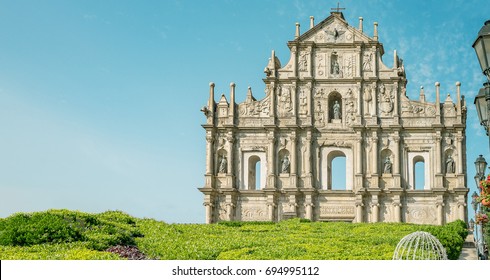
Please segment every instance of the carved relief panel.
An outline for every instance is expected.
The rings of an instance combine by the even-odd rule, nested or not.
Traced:
[[[358,91],[357,90],[356,88],[352,89],[353,88],[348,88],[345,94],[345,121],[347,125],[351,126],[356,123],[356,116],[358,112],[357,105],[357,100],[355,96],[359,94],[354,94],[354,90]]]
[[[268,117],[270,112],[270,96],[266,96],[263,100],[259,101],[257,101],[254,99],[248,98],[245,102],[238,105],[239,116],[242,117]]]
[[[394,105],[395,96],[395,92],[394,85],[387,85],[381,84],[379,87],[378,96],[379,108],[381,117],[391,117],[392,115],[395,104]]]
[[[294,93],[295,87],[291,85],[280,85],[279,87],[278,85],[277,100],[277,112],[279,117],[288,117],[293,116],[293,105],[292,98],[294,97]]]

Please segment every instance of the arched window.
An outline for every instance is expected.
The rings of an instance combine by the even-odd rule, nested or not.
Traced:
[[[241,182],[240,185],[240,189],[247,190],[260,190],[266,187],[267,172],[267,162],[266,153],[262,151],[247,151],[242,154],[240,178]]]
[[[423,157],[415,157],[414,160],[414,172],[413,176],[414,176],[413,180],[414,184],[413,188],[416,190],[423,190],[425,189],[425,185],[426,179],[425,181],[426,176],[425,171],[425,162]]]
[[[334,158],[331,162],[331,173],[329,185],[331,190],[346,190],[346,159],[345,155],[339,155]]]
[[[345,147],[323,147],[321,151],[321,163],[320,161],[321,168],[320,179],[321,189],[328,190],[346,190],[348,191],[353,190],[354,183],[353,164],[352,165],[353,160],[352,149]]]
[[[249,158],[248,173],[248,189],[251,190],[256,190],[260,189],[260,177],[261,179],[260,172],[261,174],[260,165],[260,157],[254,155]]]
[[[432,174],[431,167],[431,161],[429,152],[425,151],[415,151],[411,152],[408,152],[407,177],[409,182],[407,188],[411,190],[430,190],[432,183],[431,178]]]

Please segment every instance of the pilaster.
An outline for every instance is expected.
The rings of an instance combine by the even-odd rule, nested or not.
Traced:
[[[270,130],[268,134],[268,140],[269,144],[268,151],[268,171],[266,188],[276,189],[276,170],[277,166],[276,153],[276,145],[277,141],[275,136],[275,132],[274,130]]]
[[[290,145],[291,149],[290,154],[291,154],[290,173],[291,171],[290,178],[290,187],[293,188],[297,188],[297,142],[296,131],[292,131],[290,137]]]

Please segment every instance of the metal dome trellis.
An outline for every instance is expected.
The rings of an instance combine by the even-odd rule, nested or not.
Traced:
[[[427,232],[417,231],[406,236],[401,239],[396,248],[393,255],[393,260],[447,260],[447,255],[445,249],[437,238]]]

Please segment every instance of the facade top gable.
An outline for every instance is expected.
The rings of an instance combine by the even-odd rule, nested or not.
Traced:
[[[318,44],[325,43],[329,43],[333,44],[340,43],[352,43],[356,41],[358,42],[371,43],[377,43],[377,39],[368,36],[361,30],[349,25],[341,13],[332,12],[331,15],[319,23],[315,25],[303,34],[296,38],[293,42],[314,42]]]

